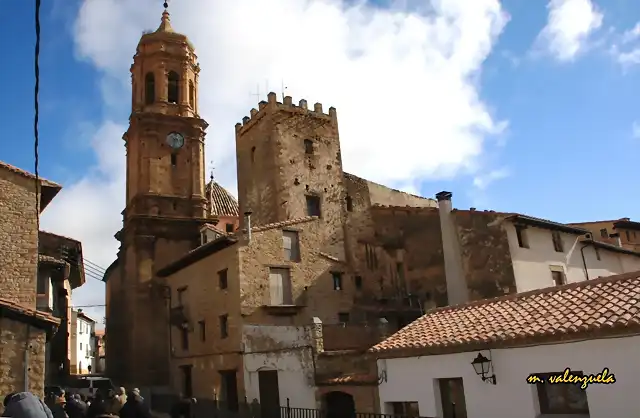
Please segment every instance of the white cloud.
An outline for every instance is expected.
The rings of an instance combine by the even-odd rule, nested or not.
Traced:
[[[632,137],[635,139],[640,139],[640,123],[636,121],[632,123]]]
[[[510,173],[508,169],[504,168],[493,170],[485,174],[479,175],[474,178],[473,183],[476,188],[480,190],[485,190],[493,183],[504,178],[508,177]]]
[[[590,35],[602,26],[603,15],[592,1],[588,0],[550,0],[547,6],[548,16],[547,24],[540,33],[537,40],[537,46],[558,60],[563,62],[572,61],[587,48]]]
[[[201,113],[210,123],[206,158],[215,160],[217,179],[235,193],[234,126],[259,100],[251,94],[260,83],[263,100],[266,96],[265,81],[277,92],[283,79],[294,102],[302,98],[337,108],[345,169],[379,182],[413,191],[420,179],[450,177],[461,173],[472,174],[487,145],[486,139],[501,132],[507,123],[495,120],[479,96],[477,81],[483,64],[508,20],[498,0],[433,0],[428,14],[398,6],[385,10],[362,3],[352,4],[337,0],[195,0],[171,4],[173,28],[187,34],[196,46],[202,69],[200,85]],[[93,144],[100,164],[78,183],[69,185],[44,216],[49,228],[83,240],[88,258],[106,268],[114,258],[117,247],[112,235],[120,228],[124,197],[124,148],[120,139],[126,122],[123,117],[119,125],[107,120],[95,135]],[[129,105],[129,65],[142,30],[157,27],[160,15],[159,2],[150,0],[84,0],[74,28],[77,56],[92,63],[102,75],[103,101],[110,114],[125,114]]]
[[[611,53],[619,64],[625,69],[640,64],[640,21],[635,26],[619,35],[619,42],[613,44],[611,48]]]

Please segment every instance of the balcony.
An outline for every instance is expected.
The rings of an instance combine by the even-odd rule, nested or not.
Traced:
[[[178,326],[183,326],[184,324],[189,322],[188,310],[186,306],[181,305],[170,308],[170,321],[171,325]]]

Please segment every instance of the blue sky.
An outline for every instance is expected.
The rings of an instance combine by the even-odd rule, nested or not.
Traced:
[[[424,11],[429,2],[417,1],[388,10],[389,2],[350,11],[336,3],[310,12],[293,6],[297,0],[274,0],[270,11],[254,0],[238,0],[245,6],[242,26],[224,22],[240,15],[215,1],[171,6],[173,24],[194,40],[204,69],[200,88],[205,119],[216,122],[207,150],[222,183],[233,190],[234,180],[232,125],[246,114],[256,100],[250,93],[257,83],[261,95],[266,95],[268,81],[274,91],[283,78],[295,99],[319,100],[338,108],[346,167],[350,172],[430,196],[443,189],[453,191],[455,206],[520,212],[564,222],[625,217],[639,218],[640,194],[632,192],[640,177],[636,163],[640,150],[640,130],[633,127],[639,121],[640,53],[633,55],[640,31],[632,32],[640,14],[640,2],[628,0],[614,2],[579,0],[554,1],[506,0],[478,0],[476,10],[455,9],[460,0]],[[130,100],[128,67],[141,31],[158,25],[161,1],[97,0],[88,6],[77,0],[43,2],[42,21],[40,148],[41,175],[65,185],[65,189],[45,218],[45,228],[83,239],[88,260],[106,268],[118,248],[112,238],[120,220],[124,150],[120,137],[126,128]],[[10,80],[0,116],[6,139],[0,159],[31,171],[33,167],[33,1],[4,0],[0,36],[13,42],[9,55],[10,66],[2,66],[3,79]],[[307,26],[328,27],[322,44],[324,59],[301,64],[290,56],[304,53],[269,49],[248,32],[263,30],[261,20],[278,19],[286,12],[286,27],[304,19]],[[428,28],[428,16],[446,16],[453,28],[440,36],[435,32],[421,41],[438,43],[438,47],[422,45],[423,57],[402,52]],[[383,69],[373,61],[391,44],[401,63]],[[444,72],[431,64],[415,71],[410,67],[416,58],[430,59],[432,51],[446,63]],[[101,288],[93,285],[81,295],[85,303],[101,303]],[[402,37],[389,28],[390,15],[405,28]],[[346,19],[361,18],[346,31],[337,18],[339,12]],[[363,125],[383,119],[387,125],[368,132]],[[348,58],[333,54],[347,38]],[[336,59],[341,72],[332,73],[328,59]],[[368,58],[365,65],[353,58],[357,53]],[[366,40],[355,46],[355,30]],[[366,78],[360,87],[352,80]],[[468,120],[458,121],[459,114],[468,115]],[[374,22],[365,26],[362,15]],[[422,18],[415,26],[410,16]],[[407,155],[415,162],[401,163]],[[256,8],[253,18],[245,13]]]

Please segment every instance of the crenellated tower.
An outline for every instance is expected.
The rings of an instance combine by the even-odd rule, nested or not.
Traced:
[[[338,125],[336,109],[332,107],[324,114],[322,104],[317,103],[309,110],[306,100],[302,100],[296,105],[289,96],[283,98],[283,102],[278,102],[276,93],[268,93],[268,101],[263,101],[240,123],[236,124],[236,138],[238,193],[241,217],[246,211],[252,211],[251,222],[255,226],[310,216],[319,216],[326,225],[326,243],[337,243],[342,241],[342,230],[345,213],[345,197]]]

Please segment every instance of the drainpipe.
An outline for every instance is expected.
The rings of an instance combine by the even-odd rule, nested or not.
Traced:
[[[246,221],[247,239],[249,243],[251,240],[251,233],[252,235],[251,228],[251,219],[252,211],[248,210],[249,211],[244,212],[244,214]]]
[[[589,246],[589,244],[585,244],[581,247],[580,251],[583,263],[584,271],[586,279],[586,280],[590,280],[588,270],[584,253],[584,249]]]
[[[29,383],[29,372],[30,368],[29,365],[30,359],[29,352],[31,348],[30,339],[31,330],[31,326],[28,324],[26,328],[26,339],[25,343],[24,362],[24,392],[30,392]]]

